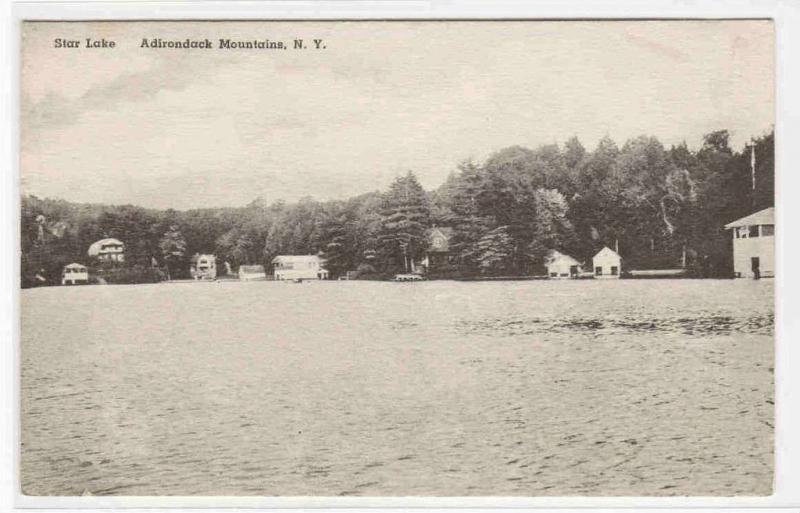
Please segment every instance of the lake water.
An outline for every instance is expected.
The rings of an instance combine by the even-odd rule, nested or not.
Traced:
[[[761,495],[771,493],[773,461],[773,281],[584,281],[380,283],[376,282],[318,282],[314,283],[236,282],[42,288],[21,291],[22,329],[22,486],[29,495],[339,495]]]

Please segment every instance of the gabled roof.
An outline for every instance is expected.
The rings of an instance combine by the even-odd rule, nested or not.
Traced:
[[[432,245],[434,240],[437,236],[444,238],[445,242],[442,247],[436,248],[431,247],[428,251],[439,252],[444,252],[449,251],[449,242],[453,232],[453,229],[448,227],[434,227],[428,230],[427,235],[430,244]]]
[[[453,232],[453,228],[449,227],[433,227],[428,230],[428,236],[433,237],[437,232],[443,236],[448,239],[452,236]]]
[[[87,269],[87,267],[81,264],[77,263],[72,263],[65,266],[65,269]]]
[[[736,227],[756,225],[774,224],[774,207],[770,207],[742,218],[725,225],[725,229],[730,229]]]
[[[598,252],[598,253],[594,255],[593,260],[602,257],[611,257],[616,258],[621,260],[621,256],[613,250],[605,246]]]
[[[549,266],[558,261],[562,261],[567,262],[571,265],[581,265],[579,261],[572,257],[556,250],[550,250],[550,251],[545,258],[545,265]]]

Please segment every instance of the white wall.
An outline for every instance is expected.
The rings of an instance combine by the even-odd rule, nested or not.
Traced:
[[[619,278],[619,274],[621,273],[621,259],[613,255],[607,254],[609,255],[602,255],[593,259],[592,273],[595,273],[595,269],[598,267],[602,267],[602,276],[595,275],[596,278]],[[617,275],[611,275],[611,266],[617,266]]]
[[[570,261],[564,260],[557,260],[546,266],[548,276],[552,277],[551,274],[553,273],[557,273],[558,277],[569,277],[570,269],[571,265],[577,265]],[[562,274],[566,274],[566,276],[561,276]]]
[[[760,261],[760,271],[762,277],[774,275],[774,236],[764,236],[762,237],[733,239],[733,257],[734,274],[738,276],[749,278],[753,277],[751,262],[751,257],[759,257]]]

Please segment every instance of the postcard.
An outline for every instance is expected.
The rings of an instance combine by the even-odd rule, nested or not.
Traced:
[[[772,20],[384,20],[144,21],[24,21],[21,26],[20,97],[20,486],[24,496],[488,497],[767,496],[773,492],[775,373],[775,38]]]

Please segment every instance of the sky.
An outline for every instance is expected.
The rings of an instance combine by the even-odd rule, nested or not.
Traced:
[[[427,189],[436,188],[465,158],[483,162],[492,152],[513,145],[559,144],[576,135],[590,151],[605,134],[620,144],[637,135],[654,135],[667,146],[685,141],[692,149],[701,145],[703,133],[728,128],[734,149],[770,130],[774,123],[774,35],[771,21],[738,21],[496,22],[157,22],[25,23],[22,31],[20,184],[23,193],[75,201],[179,209],[244,205],[255,199],[294,201],[307,195],[320,199],[341,199],[387,187],[393,178],[412,169]],[[282,41],[291,46],[293,39],[324,39],[324,50],[216,49],[218,38]],[[172,40],[209,38],[214,50],[140,48],[142,38]],[[55,48],[55,38],[81,40],[88,38],[115,40],[115,49]]]

